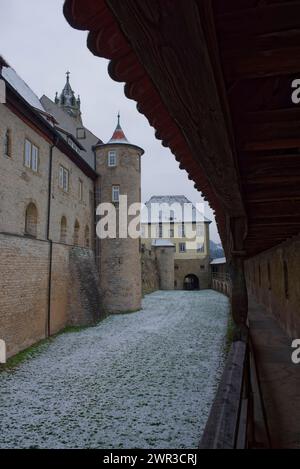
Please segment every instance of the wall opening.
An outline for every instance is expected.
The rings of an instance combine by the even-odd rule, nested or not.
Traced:
[[[90,231],[88,225],[86,225],[85,232],[85,247],[89,248],[90,246]]]
[[[75,221],[74,230],[74,245],[77,246],[79,245],[79,234],[80,226],[78,220]]]
[[[25,218],[25,234],[32,237],[37,237],[37,217],[38,219],[37,209],[34,203],[30,203],[27,207],[26,209]]]
[[[60,232],[60,242],[62,243],[66,243],[67,233],[67,221],[65,216],[64,215],[61,219]]]
[[[184,280],[184,290],[190,290],[188,291],[194,290],[198,290],[199,288],[199,280],[197,276],[193,274],[190,274],[186,276]]]

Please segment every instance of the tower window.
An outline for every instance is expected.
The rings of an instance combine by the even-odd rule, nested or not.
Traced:
[[[120,194],[120,187],[118,186],[112,186],[112,202],[117,203],[119,202]]]
[[[39,151],[38,147],[33,144],[32,143],[32,142],[27,139],[25,139],[25,146],[24,163],[26,167],[32,169],[32,171],[36,172],[38,171],[39,155]]]
[[[59,187],[62,189],[66,192],[70,191],[69,190],[69,172],[67,169],[62,166],[60,166],[59,169]]]
[[[7,128],[4,138],[4,154],[9,157],[11,156],[11,131],[8,129]]]
[[[117,165],[117,156],[116,151],[109,151],[108,156],[108,166],[111,167],[116,167]]]

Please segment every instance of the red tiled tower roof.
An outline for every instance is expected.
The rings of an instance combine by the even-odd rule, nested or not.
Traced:
[[[121,127],[120,122],[120,114],[118,114],[118,121],[117,126],[109,142],[107,143],[129,144],[129,143]]]

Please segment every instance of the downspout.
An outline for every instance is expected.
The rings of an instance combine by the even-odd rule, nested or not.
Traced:
[[[48,194],[47,217],[47,225],[46,238],[49,243],[49,255],[48,278],[48,287],[47,310],[46,335],[46,337],[50,337],[51,333],[51,300],[52,278],[52,264],[53,242],[50,238],[50,222],[51,210],[52,188],[52,183],[53,161],[53,150],[55,147],[58,139],[56,138],[54,142],[50,147],[49,156],[48,183]]]

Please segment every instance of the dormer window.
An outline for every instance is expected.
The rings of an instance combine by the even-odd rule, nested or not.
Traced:
[[[111,167],[116,167],[117,165],[117,156],[116,151],[109,151],[108,156],[108,166]]]
[[[83,139],[87,138],[86,137],[86,132],[84,128],[77,128],[76,131],[76,136],[78,140]]]

